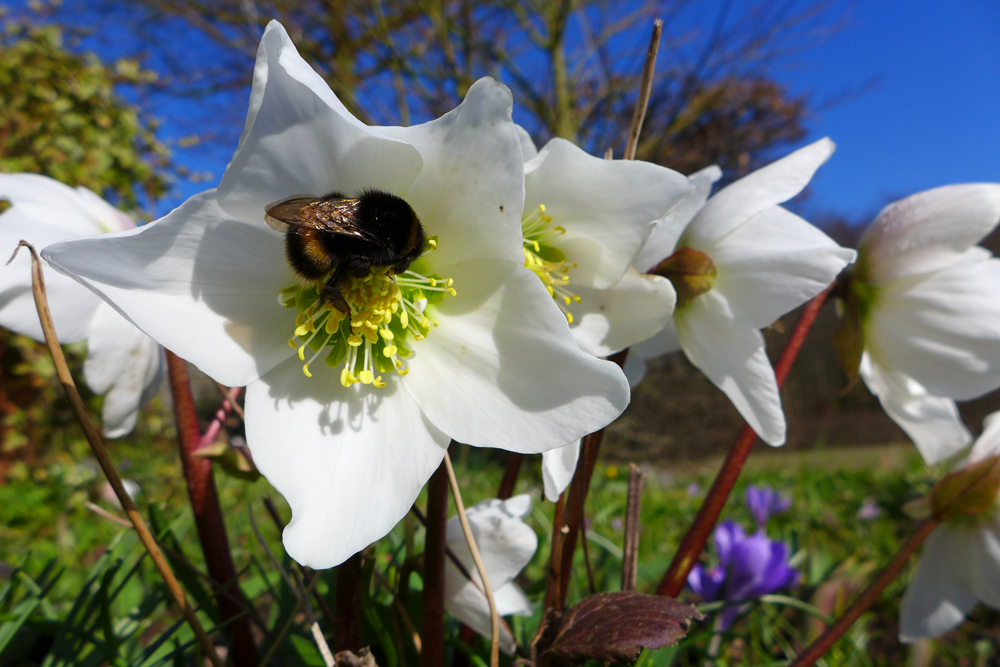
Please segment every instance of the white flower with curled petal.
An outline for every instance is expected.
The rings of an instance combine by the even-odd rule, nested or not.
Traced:
[[[524,198],[523,161],[508,88],[488,78],[474,83],[460,107],[434,121],[414,127],[368,127],[353,117],[297,52],[282,26],[270,23],[259,46],[246,128],[218,189],[197,195],[166,217],[142,229],[106,239],[61,244],[47,250],[49,261],[99,293],[165,346],[228,386],[246,385],[247,441],[258,468],[287,500],[294,514],[282,537],[288,553],[300,563],[318,568],[334,566],[387,533],[407,511],[442,459],[449,440],[534,454],[555,447],[611,422],[628,404],[628,385],[618,367],[580,352],[562,315],[534,273],[525,269],[519,225]],[[425,253],[399,274],[383,267],[340,284],[349,316],[318,295],[317,284],[303,285],[286,260],[284,235],[265,225],[264,213],[271,203],[297,195],[355,194],[374,188],[403,198],[417,214],[429,241]]]
[[[606,357],[652,336],[668,325],[675,301],[674,288],[666,278],[641,274],[630,265],[645,243],[655,223],[679,206],[694,190],[688,179],[674,171],[643,161],[601,159],[590,155],[567,140],[552,139],[538,152],[522,130],[522,151],[525,157],[525,204],[522,225],[525,265],[537,274],[566,316],[575,339],[583,350],[597,357]],[[579,453],[579,442],[542,454],[546,498],[555,501],[571,480]]]
[[[1000,387],[1000,262],[977,244],[1000,222],[1000,184],[965,184],[936,188],[907,197],[884,208],[859,242],[858,262],[845,277],[840,292],[845,313],[835,338],[844,368],[855,378],[857,371],[891,418],[909,435],[927,462],[936,463],[956,454],[967,446],[972,438],[960,418],[954,400],[972,399]]]
[[[786,426],[777,385],[760,329],[823,291],[854,258],[856,252],[841,247],[809,223],[778,205],[799,193],[834,150],[833,142],[823,138],[725,187],[694,212],[686,206],[664,221],[662,229],[655,230],[636,264],[637,269],[670,276],[679,297],[672,323],[662,333],[631,351],[641,359],[678,349],[729,397],[741,415],[764,441],[775,446],[785,443]],[[718,175],[718,168],[709,168],[692,177],[697,189],[690,208],[698,205]],[[634,377],[643,366],[634,362],[629,369]],[[683,227],[683,216],[692,215],[689,223]]]
[[[499,615],[504,616],[514,615],[531,616],[534,612],[532,605],[514,579],[532,559],[537,549],[538,541],[534,530],[521,520],[531,511],[531,496],[524,494],[502,501],[497,499],[485,500],[470,508],[466,512],[470,527],[492,588]],[[445,607],[451,614],[483,636],[491,637],[491,619],[489,605],[482,587],[482,581],[471,555],[458,516],[448,520],[446,540],[450,549],[465,568],[472,580],[467,577],[448,558],[445,571]],[[507,627],[501,623],[500,634],[500,649],[511,655],[515,649],[514,639]]]
[[[102,425],[105,436],[111,438],[123,437],[134,429],[139,408],[154,395],[162,379],[165,367],[162,351],[156,343],[115,312],[113,308],[76,282],[46,267],[43,272],[49,306],[59,341],[64,344],[87,341],[87,354],[83,367],[85,381],[91,390],[103,396]],[[0,254],[9,258],[21,240],[26,240],[40,250],[53,243],[75,237],[121,231],[135,226],[129,217],[86,188],[73,188],[45,176],[21,173],[0,175],[0,200],[8,200],[12,206],[0,216]],[[29,254],[23,251],[8,266],[0,268],[0,326],[38,341],[45,341],[32,294]]]
[[[938,636],[959,625],[970,610],[979,602],[1000,610],[1000,504],[995,498],[990,508],[976,514],[964,514],[946,519],[935,528],[924,544],[918,565],[900,605],[900,639],[905,642]],[[1000,454],[1000,413],[993,413],[984,420],[984,431],[974,445],[967,460],[956,466],[956,471]]]

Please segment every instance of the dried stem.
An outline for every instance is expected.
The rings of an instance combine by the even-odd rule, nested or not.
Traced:
[[[621,577],[621,590],[626,591],[634,590],[636,586],[639,536],[641,526],[640,515],[641,500],[643,484],[643,473],[634,463],[630,463],[624,529],[623,561]]]
[[[194,455],[202,445],[203,435],[199,427],[195,405],[185,362],[168,350],[166,356],[172,392],[182,466],[197,531],[209,574],[224,590],[228,589],[231,595],[219,595],[219,612],[231,629],[231,650],[236,667],[257,666],[258,658],[246,611],[248,605],[238,585],[222,512],[215,484],[211,460]]]
[[[858,618],[874,604],[888,585],[894,580],[910,558],[938,524],[938,519],[930,518],[922,523],[900,548],[880,574],[865,590],[834,624],[825,630],[822,635],[799,654],[790,667],[807,667],[813,664],[828,651],[839,638],[856,622]]]
[[[423,648],[421,655],[421,667],[444,667],[444,574],[446,547],[446,529],[448,502],[448,478],[444,463],[436,470],[427,483],[428,492],[423,578],[424,582],[422,638]]]
[[[653,77],[663,25],[662,20],[655,19],[648,52],[644,67],[639,96],[630,127],[624,155],[625,160],[634,160],[639,138],[650,96],[653,82]]]
[[[499,662],[499,615],[491,586],[468,520],[455,473],[449,455],[446,451],[444,460],[452,493],[456,504],[457,513],[468,545],[471,556],[476,566],[490,608],[491,624],[491,650],[490,667],[497,667]]]
[[[705,545],[713,529],[757,437],[751,426],[744,424],[727,456],[692,525],[682,540],[677,552],[657,589],[657,595],[675,597],[679,594]],[[832,284],[806,305],[775,366],[775,374],[778,387],[782,385],[813,323],[832,290]]]
[[[189,603],[179,583],[131,498],[125,490],[121,480],[108,454],[100,434],[90,419],[85,405],[79,394],[56,336],[46,297],[41,263],[34,247],[22,239],[15,250],[14,255],[23,247],[27,248],[32,258],[32,291],[47,345],[59,378],[71,406],[84,431],[87,440],[112,489],[167,587],[172,600],[183,615],[194,632],[202,650],[215,667],[224,667],[224,663],[218,654],[211,640],[198,620],[194,609]]]

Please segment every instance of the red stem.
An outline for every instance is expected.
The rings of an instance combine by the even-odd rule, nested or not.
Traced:
[[[674,598],[681,592],[718,519],[732,489],[758,436],[749,425],[744,424],[724,462],[695,519],[682,541],[674,558],[659,585],[656,594]],[[780,388],[800,350],[809,330],[833,288],[832,284],[806,305],[774,368],[778,387]]]
[[[834,624],[825,630],[822,635],[797,656],[791,667],[807,667],[812,665],[832,647],[858,619],[860,615],[869,609],[878,599],[884,590],[897,576],[912,555],[931,533],[938,523],[938,519],[932,518],[922,523],[900,548],[880,574]]]
[[[428,492],[427,510],[425,522],[426,532],[423,571],[424,582],[421,663],[421,667],[444,667],[444,579],[446,548],[446,531],[449,485],[446,468],[443,463],[431,477],[427,484]]]
[[[209,575],[216,589],[218,606],[221,616],[228,624],[233,662],[236,667],[256,667],[258,659],[247,613],[248,605],[237,583],[236,573],[226,534],[226,530],[214,480],[211,460],[194,456],[202,441],[202,434],[199,426],[185,361],[167,350],[166,355],[176,418],[182,466],[199,538]]]
[[[334,643],[336,652],[348,650],[356,653],[362,648],[361,627],[361,602],[362,558],[360,553],[354,555],[337,567],[336,574],[336,593],[334,607]]]
[[[508,456],[504,472],[497,494],[497,498],[501,500],[505,500],[510,498],[515,487],[518,475],[524,459],[524,455],[512,451]]]

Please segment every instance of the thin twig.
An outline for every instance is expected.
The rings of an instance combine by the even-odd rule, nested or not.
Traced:
[[[491,648],[490,667],[498,667],[499,661],[499,616],[492,588],[471,530],[450,456],[446,450],[444,460],[451,489],[456,505],[457,513],[473,560],[480,576],[490,610],[491,622]]]
[[[624,155],[625,160],[634,160],[639,138],[644,120],[653,82],[653,77],[663,25],[662,20],[656,18],[654,25],[643,73],[639,96],[631,123]]]
[[[628,486],[624,527],[623,560],[621,576],[621,591],[632,591],[636,588],[639,535],[641,524],[640,518],[641,500],[643,484],[643,473],[634,463],[630,463],[629,468]]]
[[[227,408],[225,400],[221,409],[228,411],[231,410],[237,414],[242,421],[247,421],[242,407],[238,405],[237,400],[243,388],[237,387],[228,388],[219,382],[214,382],[229,404]]]
[[[224,663],[218,654],[211,640],[198,620],[194,609],[188,602],[180,585],[133,501],[125,490],[121,480],[109,456],[99,433],[87,414],[87,409],[77,390],[56,335],[47,301],[41,264],[35,248],[22,239],[12,255],[11,261],[22,246],[27,248],[32,258],[32,291],[47,345],[59,378],[73,410],[82,427],[92,450],[126,514],[166,585],[172,599],[193,630],[203,651],[215,667],[224,667]]]
[[[592,595],[597,593],[594,571],[590,555],[587,533],[587,522],[585,514],[585,505],[586,499],[584,493],[579,493],[580,530],[580,541],[584,556],[585,565],[587,573],[589,590]],[[576,482],[580,484],[584,483],[582,475]]]

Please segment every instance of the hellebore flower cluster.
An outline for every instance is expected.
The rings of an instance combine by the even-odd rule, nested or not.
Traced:
[[[910,436],[927,462],[936,463],[960,452],[972,441],[953,401],[978,397],[1000,386],[1000,261],[977,245],[1000,221],[1000,184],[968,184],[943,187],[921,192],[889,205],[879,214],[860,241],[858,260],[839,289],[845,313],[835,338],[843,367],[855,379],[858,373],[892,419]]]
[[[490,78],[474,83],[460,107],[434,121],[411,127],[369,127],[354,118],[298,53],[282,26],[270,23],[259,46],[245,130],[218,188],[197,195],[167,216],[139,230],[52,246],[44,253],[50,263],[111,302],[143,331],[224,385],[246,385],[247,442],[258,468],[289,503],[294,514],[282,537],[288,553],[300,563],[319,568],[334,566],[387,533],[403,517],[442,458],[450,440],[532,454],[564,445],[614,420],[629,402],[628,385],[618,366],[583,353],[571,336],[567,320],[536,273],[526,268],[521,224],[525,198],[524,162],[509,90]],[[291,197],[355,196],[373,189],[403,198],[419,219],[427,240],[425,251],[404,272],[381,266],[365,277],[349,276],[339,286],[349,313],[322,296],[322,284],[303,283],[286,260],[286,236],[265,225],[265,209]]]
[[[919,563],[901,603],[900,612],[900,639],[905,642],[941,635],[960,624],[968,612],[979,602],[1000,610],[1000,499],[995,497],[990,508],[977,514],[957,516],[943,520],[926,540]],[[985,418],[982,434],[975,443],[967,459],[955,467],[957,471],[1000,454],[1000,411]]]
[[[536,273],[567,318],[574,338],[584,351],[596,357],[606,357],[655,335],[668,324],[676,300],[671,282],[661,277],[641,274],[630,265],[647,240],[655,222],[669,214],[693,192],[691,181],[677,172],[643,161],[601,159],[590,155],[564,139],[553,139],[538,152],[525,133],[521,136],[525,161],[525,205],[521,223],[526,267]],[[579,456],[579,441],[544,453],[542,466],[545,497],[554,502],[570,482]]]
[[[111,438],[123,437],[134,429],[139,409],[154,395],[163,377],[165,365],[160,346],[118,314],[114,308],[73,280],[44,267],[43,273],[48,301],[58,340],[64,345],[86,340],[87,354],[83,367],[85,381],[91,390],[104,396],[102,423],[105,436]],[[0,174],[0,199],[10,201],[11,207],[0,216],[0,255],[8,259],[22,239],[41,249],[54,243],[76,237],[98,235],[130,229],[135,226],[130,218],[85,187],[72,188],[40,174]],[[45,341],[32,293],[29,253],[22,251],[10,264],[0,270],[0,326],[38,341]]]
[[[531,500],[529,495],[523,494],[504,501],[496,499],[483,501],[467,510],[467,517],[489,579],[500,616],[514,615],[531,616],[534,612],[532,605],[522,590],[513,580],[531,560],[537,550],[538,542],[536,534],[522,519],[530,512]],[[451,614],[483,636],[491,637],[491,619],[489,605],[457,515],[449,520],[446,529],[448,546],[472,577],[471,581],[448,559],[445,572],[445,607]],[[501,624],[500,649],[511,655],[515,649],[514,639],[508,628]]]
[[[835,149],[832,142],[824,138],[736,181],[708,199],[711,186],[722,173],[714,166],[691,175],[697,193],[657,225],[635,263],[637,270],[669,276],[678,296],[671,323],[662,332],[633,348],[625,371],[635,385],[645,371],[643,360],[682,348],[688,359],[728,396],[745,420],[766,443],[776,446],[785,443],[786,425],[774,372],[768,359],[761,329],[823,291],[855,257],[855,251],[843,248],[807,222],[778,205],[798,194]]]
[[[698,563],[688,576],[688,585],[706,602],[722,600],[729,602],[748,601],[796,584],[799,572],[789,566],[789,547],[783,542],[770,539],[761,531],[749,536],[745,534],[744,529],[733,521],[724,521],[716,527],[713,536],[719,565],[709,569]],[[730,627],[742,610],[740,605],[725,607],[720,616],[719,627],[724,630]]]

